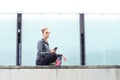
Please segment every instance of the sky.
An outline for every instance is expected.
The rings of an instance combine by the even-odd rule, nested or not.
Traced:
[[[120,9],[119,0],[0,0],[0,13],[14,13],[18,12],[27,13],[83,13],[81,12],[86,13],[120,13]]]

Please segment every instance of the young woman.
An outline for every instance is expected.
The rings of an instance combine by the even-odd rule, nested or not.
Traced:
[[[38,50],[37,53],[36,65],[50,65],[50,64],[55,62],[55,66],[60,66],[61,64],[62,57],[61,59],[62,56],[64,59],[65,62],[66,60],[66,58],[61,54],[56,54],[56,50],[57,48],[50,50],[49,48],[48,39],[50,35],[49,29],[48,28],[44,28],[41,30],[43,38],[39,41],[38,40],[37,49]]]

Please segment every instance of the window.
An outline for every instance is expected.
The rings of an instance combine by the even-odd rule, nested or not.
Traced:
[[[80,40],[79,36],[80,32],[79,31],[79,15],[77,14],[23,14],[22,34],[22,64],[25,65],[35,65],[36,56],[37,52],[37,42],[42,38],[40,30],[44,27],[48,27],[50,30],[51,34],[49,39],[50,49],[53,49],[54,47],[58,47],[57,53],[59,53],[64,54],[67,58],[68,59],[67,62],[64,62],[63,65],[80,65]]]
[[[16,63],[16,27],[17,15],[15,14],[0,14],[0,65],[15,65]]]
[[[120,29],[120,15],[103,14],[85,14],[85,28],[86,44],[86,61],[87,65],[118,65],[120,64],[119,59],[120,61],[120,42],[119,44],[120,38],[119,39]]]

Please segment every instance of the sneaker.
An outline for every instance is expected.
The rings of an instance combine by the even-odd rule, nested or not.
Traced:
[[[55,62],[55,65],[56,67],[61,66],[62,61],[59,59],[58,58]]]
[[[62,61],[61,63],[61,61],[57,59],[55,62],[55,66],[61,66]]]

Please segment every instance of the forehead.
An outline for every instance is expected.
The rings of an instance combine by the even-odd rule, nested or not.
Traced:
[[[49,29],[46,29],[45,32],[49,32]]]

